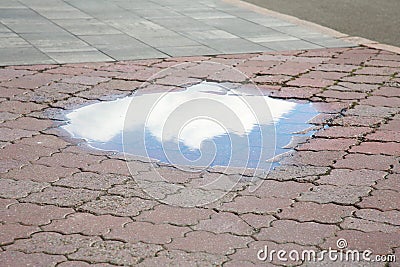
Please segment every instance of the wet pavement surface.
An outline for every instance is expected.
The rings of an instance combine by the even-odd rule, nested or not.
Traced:
[[[100,266],[137,264],[143,266],[209,265],[240,266],[296,265],[302,262],[283,262],[276,259],[271,263],[257,260],[257,252],[262,248],[294,250],[337,248],[337,239],[346,239],[348,249],[371,250],[373,255],[398,254],[400,249],[399,206],[400,144],[399,140],[400,114],[399,82],[400,56],[390,52],[362,47],[300,51],[173,58],[119,62],[55,65],[11,66],[0,69],[1,148],[0,211],[0,262],[6,266],[44,265],[49,266],[86,266],[90,263]],[[60,126],[66,122],[65,114],[79,107],[129,96],[154,74],[178,63],[194,61],[219,63],[217,68],[181,68],[181,75],[159,77],[152,85],[141,90],[167,90],[191,79],[194,84],[202,81],[246,84],[250,81],[228,71],[232,67],[242,72],[255,82],[264,94],[276,99],[291,99],[311,101],[320,114],[310,122],[317,126],[328,126],[317,131],[312,138],[295,145],[294,150],[279,159],[280,165],[266,175],[253,175],[234,168],[214,168],[206,171],[196,172],[117,153],[96,150],[85,145],[85,141],[71,138]],[[384,266],[384,263],[364,263],[354,266]],[[326,266],[343,266],[326,259]],[[319,266],[323,263],[303,263],[304,266]],[[220,179],[223,183],[207,183]],[[204,183],[213,185],[204,189]],[[165,180],[156,179],[156,174]]]
[[[303,26],[297,25],[273,16],[258,13],[223,1],[211,0],[194,1],[174,0],[151,1],[147,0],[67,0],[63,1],[49,0],[11,0],[0,2],[0,65],[41,64],[114,61],[183,56],[228,54],[336,47],[346,47],[354,45],[347,42]]]

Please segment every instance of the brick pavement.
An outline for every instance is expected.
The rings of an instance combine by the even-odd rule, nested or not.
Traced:
[[[376,254],[388,254],[400,251],[400,161],[400,97],[400,55],[381,50],[363,47],[300,51],[174,58],[105,63],[52,65],[10,66],[0,69],[1,150],[0,181],[0,261],[2,266],[87,266],[91,264],[98,266],[120,265],[161,266],[211,265],[238,266],[300,265],[302,262],[261,262],[257,260],[257,251],[267,245],[272,249],[324,249],[335,246],[337,238],[345,238],[350,249],[370,249]],[[74,140],[58,129],[66,110],[91,103],[128,95],[153,74],[173,64],[192,61],[217,62],[245,72],[265,93],[274,97],[312,101],[321,113],[312,123],[331,126],[317,132],[312,139],[296,147],[294,151],[281,160],[281,165],[267,175],[258,191],[250,192],[245,181],[224,197],[211,204],[190,208],[167,205],[153,199],[141,190],[133,180],[122,155],[88,149],[82,140]],[[187,78],[237,82],[234,76],[224,75],[223,71],[183,69]],[[148,163],[132,158],[130,162],[133,175],[151,180]],[[184,184],[200,178],[188,176],[186,172],[160,164],[157,169],[174,177],[184,177],[178,180]],[[156,186],[162,199],[180,199],[180,193],[160,184]],[[163,79],[160,83],[175,84],[177,79]],[[360,263],[360,266],[384,266],[384,264]],[[325,266],[344,266],[327,261]]]

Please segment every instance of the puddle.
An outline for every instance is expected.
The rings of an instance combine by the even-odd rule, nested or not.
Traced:
[[[313,126],[306,122],[318,114],[310,103],[298,103],[270,98],[263,95],[253,95],[245,90],[228,88],[223,84],[207,82],[202,82],[186,88],[169,92],[149,92],[145,90],[139,90],[132,96],[112,101],[93,104],[77,109],[66,115],[68,123],[62,127],[70,133],[73,137],[85,139],[91,147],[103,150],[118,151],[140,156],[149,157],[163,162],[181,166],[223,166],[262,169],[271,167],[267,161],[277,155],[289,151],[285,147],[290,143],[293,137],[311,135],[313,132],[298,133]]]

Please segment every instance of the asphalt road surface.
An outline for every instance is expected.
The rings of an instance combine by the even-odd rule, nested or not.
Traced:
[[[290,15],[328,27],[353,36],[358,36],[383,43],[400,47],[400,0],[244,0],[271,10]]]

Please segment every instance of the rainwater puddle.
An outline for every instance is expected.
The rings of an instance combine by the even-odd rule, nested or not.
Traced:
[[[124,152],[133,155],[147,157],[169,164],[200,167],[224,166],[261,169],[271,167],[267,161],[275,156],[288,151],[285,147],[290,143],[293,137],[310,136],[312,131],[301,132],[314,126],[306,122],[318,114],[310,103],[298,103],[270,98],[261,94],[255,95],[239,89],[231,89],[222,84],[207,82],[202,82],[182,89],[169,92],[146,92],[146,90],[139,90],[132,96],[113,101],[96,103],[75,110],[66,115],[68,123],[62,127],[74,137],[85,139],[91,147],[103,150]]]

